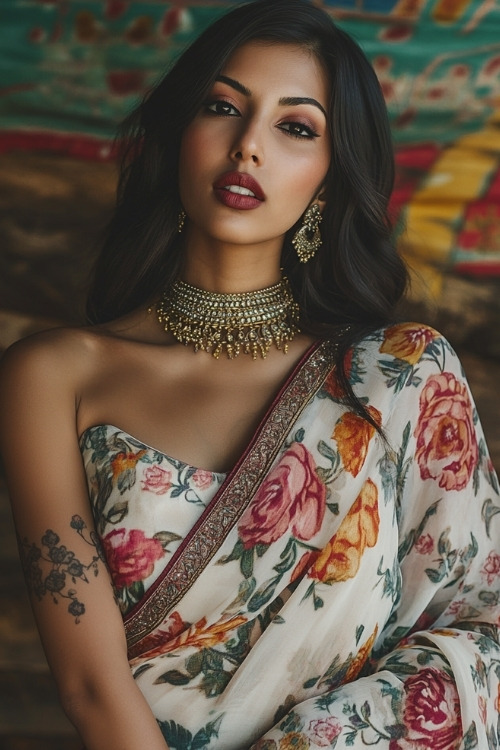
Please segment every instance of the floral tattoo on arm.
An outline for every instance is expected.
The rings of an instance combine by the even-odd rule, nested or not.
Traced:
[[[47,595],[51,596],[55,604],[65,599],[69,600],[67,610],[75,619],[76,624],[80,623],[80,618],[85,612],[85,605],[78,599],[76,590],[70,587],[70,583],[76,584],[78,580],[89,584],[88,572],[92,571],[94,576],[98,576],[100,562],[106,563],[100,542],[94,530],[89,532],[85,521],[78,515],[73,515],[70,525],[93,550],[91,560],[86,564],[80,561],[70,549],[60,543],[60,538],[52,529],[47,529],[41,540],[42,548],[24,538],[18,540],[22,567],[30,593],[40,601]]]

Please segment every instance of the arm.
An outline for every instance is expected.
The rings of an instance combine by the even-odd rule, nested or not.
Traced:
[[[386,378],[383,387],[395,391],[392,415],[384,427],[389,443],[385,459],[378,462],[374,476],[384,489],[386,502],[395,500],[399,537],[399,557],[387,585],[396,591],[394,612],[375,642],[370,665],[363,676],[298,705],[253,747],[269,750],[294,742],[294,746],[349,748],[361,748],[374,743],[381,750],[413,750],[430,746],[443,750],[496,749],[500,703],[500,652],[498,627],[500,623],[500,505],[498,483],[487,454],[484,439],[458,359],[444,340],[426,330],[429,342],[419,361],[390,360],[391,341],[383,340],[376,362]]]
[[[128,664],[123,624],[114,599],[111,583],[95,534],[76,432],[76,413],[78,394],[87,364],[81,352],[81,343],[57,332],[16,345],[5,355],[0,372],[0,440],[22,560],[36,620],[49,664],[57,685],[63,707],[88,750],[165,750],[166,745],[153,715],[132,677]]]

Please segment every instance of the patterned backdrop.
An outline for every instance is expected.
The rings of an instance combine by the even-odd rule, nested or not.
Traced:
[[[319,3],[362,45],[378,74],[389,108],[397,153],[398,177],[392,204],[405,229],[399,233],[400,248],[429,290],[438,294],[444,270],[469,275],[500,276],[500,6],[495,0],[328,0]],[[45,148],[85,159],[111,159],[111,138],[117,123],[178,53],[203,27],[238,1],[169,3],[159,0],[2,0],[0,11],[0,151]]]

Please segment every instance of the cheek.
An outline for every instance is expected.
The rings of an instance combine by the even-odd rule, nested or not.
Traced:
[[[304,211],[312,200],[318,197],[318,193],[322,187],[328,172],[329,164],[329,155],[322,156],[319,158],[299,160],[289,160],[288,174],[282,182],[286,187],[286,192],[290,207],[300,204]]]

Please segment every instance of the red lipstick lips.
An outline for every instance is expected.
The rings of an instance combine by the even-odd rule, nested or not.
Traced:
[[[227,207],[243,210],[248,210],[256,208],[265,200],[265,196],[258,182],[248,174],[234,171],[224,174],[215,181],[213,186],[217,199]]]

